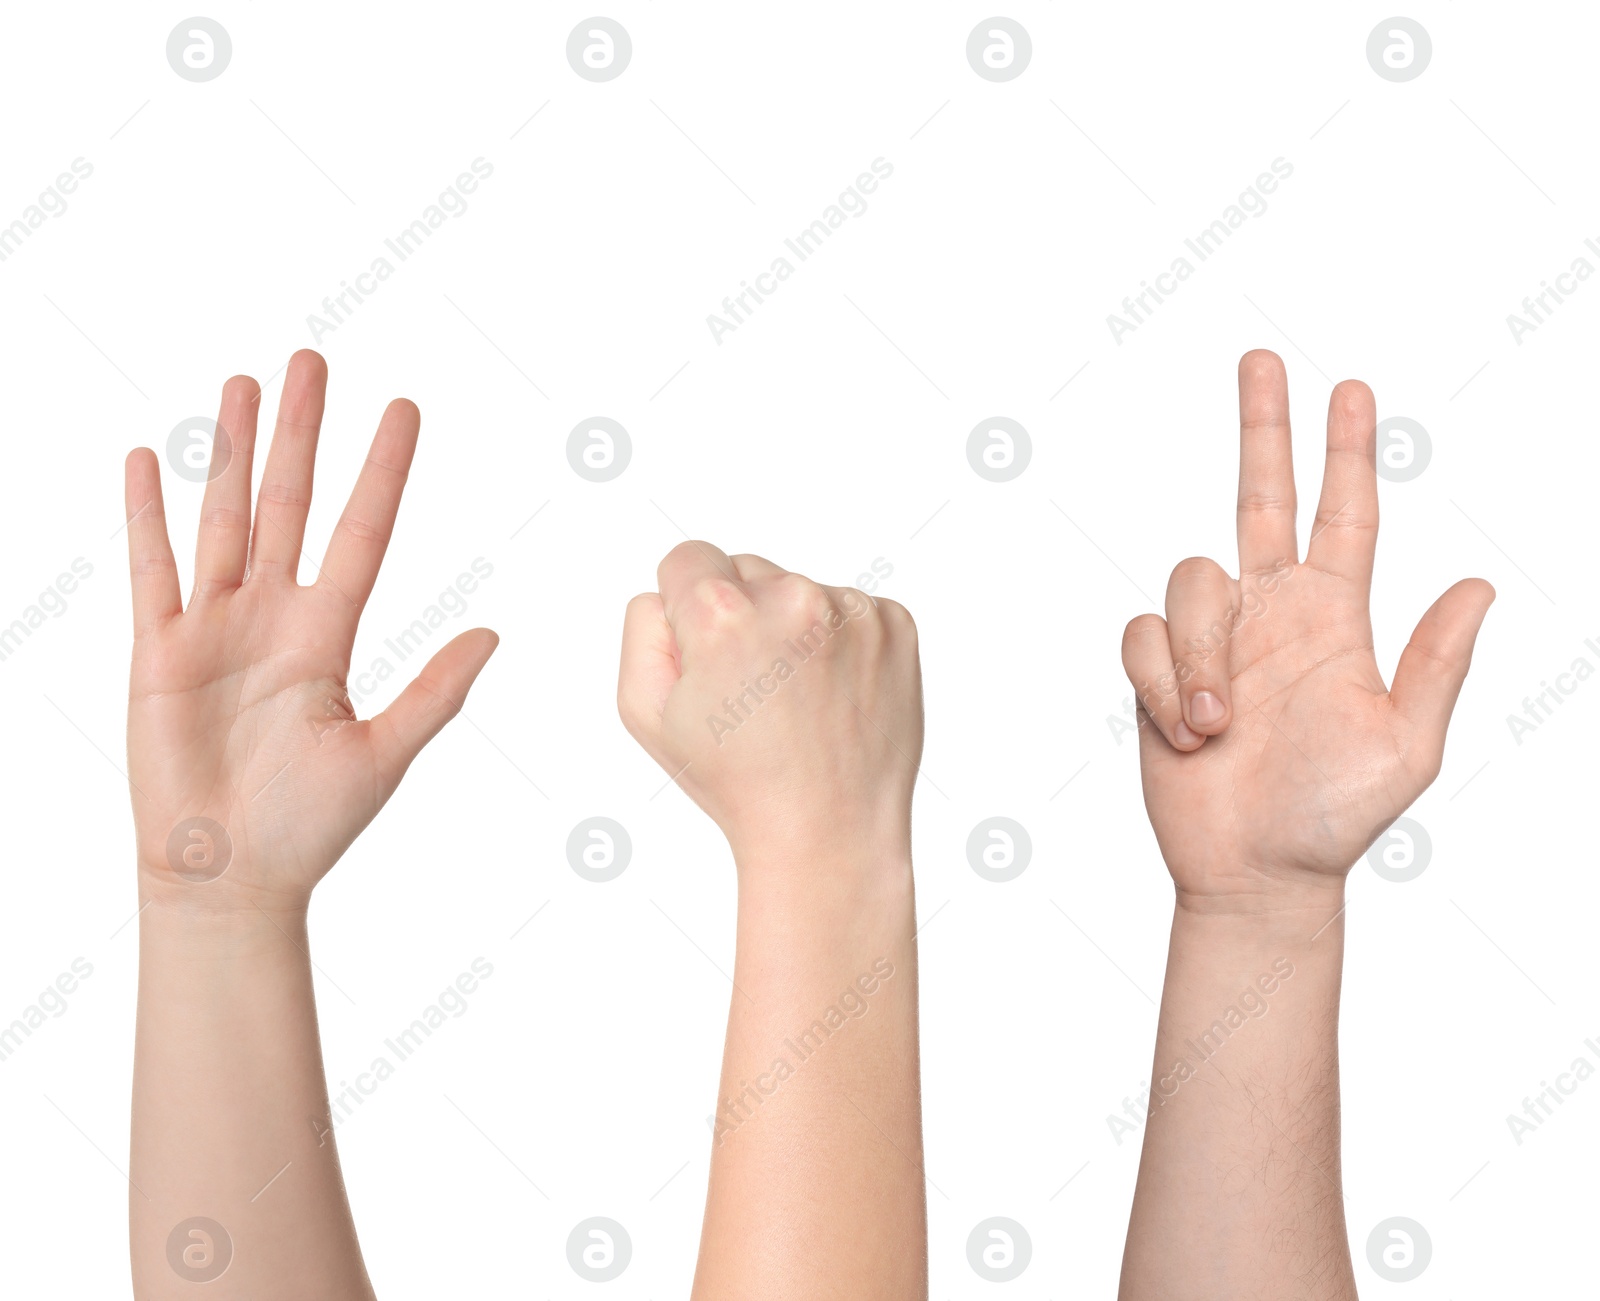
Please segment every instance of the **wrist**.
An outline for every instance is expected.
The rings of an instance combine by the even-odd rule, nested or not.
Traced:
[[[1179,889],[1175,903],[1174,930],[1189,942],[1236,954],[1265,950],[1307,952],[1317,947],[1334,956],[1342,952],[1345,901],[1342,878],[1335,882],[1286,889],[1272,889],[1248,894],[1196,895]]]
[[[200,933],[246,932],[274,925],[294,933],[293,928],[304,931],[310,898],[309,892],[268,890],[223,878],[205,882],[187,882],[167,873],[155,873],[141,865],[139,872],[140,919],[142,927],[152,924]]]
[[[862,844],[845,851],[787,846],[780,849],[735,851],[738,880],[738,908],[742,925],[765,919],[787,932],[811,922],[830,929],[895,926],[914,915],[914,887],[909,843],[886,842],[868,847]]]
[[[742,889],[752,886],[843,892],[854,894],[891,893],[898,887],[909,888],[911,877],[911,850],[908,836],[890,835],[860,838],[841,835],[824,839],[730,843]]]
[[[742,875],[747,866],[774,874],[789,870],[808,876],[824,870],[838,874],[869,873],[898,864],[909,865],[911,846],[910,797],[884,793],[838,803],[811,792],[781,800],[767,799],[746,801],[729,816],[717,818]]]
[[[152,904],[141,910],[139,925],[141,984],[150,979],[162,987],[177,979],[185,1000],[230,1002],[241,997],[268,1006],[280,990],[298,988],[311,978],[309,941],[304,914],[269,914],[253,909],[248,913],[204,913]]]
[[[1230,918],[1272,927],[1319,914],[1326,920],[1343,909],[1345,901],[1345,877],[1306,873],[1289,876],[1262,876],[1249,884],[1226,889],[1192,890],[1179,883],[1175,887],[1175,907],[1180,914],[1221,920]]]
[[[820,998],[873,973],[882,979],[897,975],[888,998],[896,1006],[909,997],[914,1008],[916,915],[909,851],[905,848],[853,855],[841,860],[820,855],[801,860],[742,859],[737,903],[735,985],[763,1008],[767,1018],[783,1009],[810,1017]]]

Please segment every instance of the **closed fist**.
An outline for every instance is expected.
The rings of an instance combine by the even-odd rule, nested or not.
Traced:
[[[882,851],[908,853],[910,801],[922,748],[922,710],[916,627],[902,605],[849,588],[826,587],[754,555],[728,556],[707,542],[686,542],[669,553],[658,568],[659,592],[634,597],[626,612],[618,692],[619,712],[630,733],[725,832],[741,865],[753,857],[843,855]]]

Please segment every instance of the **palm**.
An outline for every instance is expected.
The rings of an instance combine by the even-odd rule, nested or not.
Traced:
[[[1250,354],[1241,365],[1242,417],[1240,549],[1245,576],[1235,580],[1210,561],[1187,561],[1172,575],[1166,620],[1146,615],[1129,626],[1124,659],[1152,724],[1141,728],[1141,762],[1146,803],[1164,856],[1180,889],[1194,895],[1241,895],[1289,878],[1341,878],[1372,840],[1422,792],[1438,772],[1445,728],[1491,589],[1474,579],[1456,586],[1423,618],[1389,692],[1373,654],[1368,598],[1377,515],[1372,398],[1362,385],[1340,385],[1330,406],[1328,467],[1316,529],[1305,562],[1295,563],[1293,482],[1288,453],[1287,401],[1281,365],[1271,354]],[[1192,705],[1196,693],[1211,693],[1224,705],[1222,715],[1204,725]]]
[[[207,898],[267,900],[297,907],[392,794],[412,757],[451,715],[493,646],[492,634],[467,633],[442,650],[388,711],[369,721],[355,721],[346,690],[346,673],[361,606],[371,590],[394,518],[416,435],[415,408],[393,403],[315,584],[301,587],[294,579],[308,504],[316,422],[290,416],[292,405],[320,412],[324,373],[316,354],[301,353],[292,363],[252,538],[249,526],[250,454],[254,407],[241,380],[225,389],[222,423],[236,444],[232,461],[207,484],[194,594],[187,610],[179,609],[176,575],[162,520],[154,458],[138,452],[129,461],[129,507],[137,631],[130,684],[129,755],[141,869],[149,889],[179,892],[218,882]]]
[[[1389,706],[1386,688],[1373,655],[1365,610],[1349,608],[1348,592],[1323,590],[1343,583],[1297,565],[1261,616],[1240,626],[1230,653],[1234,722],[1192,756],[1178,752],[1155,735],[1143,759],[1145,794],[1158,837],[1165,844],[1195,833],[1208,849],[1195,890],[1220,882],[1238,868],[1255,874],[1286,868],[1342,874],[1369,843],[1379,826],[1398,814],[1421,789],[1405,765],[1405,723]]]
[[[399,777],[379,770],[367,722],[353,722],[344,688],[349,649],[336,632],[330,638],[328,603],[316,589],[246,586],[224,601],[186,615],[142,641],[136,649],[130,692],[130,778],[151,808],[140,824],[162,843],[140,842],[141,861],[161,863],[168,854],[162,830],[194,817],[207,818],[230,830],[233,855],[255,887],[307,892],[380,809]]]

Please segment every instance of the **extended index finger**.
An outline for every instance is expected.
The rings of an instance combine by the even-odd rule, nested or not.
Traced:
[[[1293,472],[1287,379],[1281,358],[1268,350],[1256,350],[1246,354],[1239,364],[1240,426],[1240,468],[1237,507],[1237,528],[1241,575],[1272,569],[1284,560],[1294,564],[1298,557],[1295,528],[1296,498]]]

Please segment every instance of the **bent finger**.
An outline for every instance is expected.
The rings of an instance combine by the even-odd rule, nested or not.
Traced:
[[[1193,557],[1180,563],[1173,571],[1166,594],[1166,619],[1183,718],[1195,733],[1216,736],[1231,723],[1230,653],[1236,601],[1234,581],[1214,560]]]
[[[1139,703],[1160,733],[1174,749],[1185,752],[1194,751],[1206,738],[1189,727],[1183,719],[1167,624],[1159,615],[1147,614],[1133,619],[1125,629],[1122,646],[1123,664]]]

